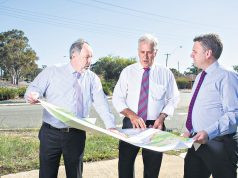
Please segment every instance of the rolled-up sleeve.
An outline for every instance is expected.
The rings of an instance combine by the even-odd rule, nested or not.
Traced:
[[[106,128],[116,128],[115,121],[114,117],[109,107],[109,105],[106,97],[103,91],[102,85],[98,76],[94,75],[94,78],[92,84],[92,93],[93,105],[95,109],[100,116],[104,123]]]
[[[39,97],[42,98],[44,96],[46,89],[47,88],[49,84],[49,80],[51,75],[51,73],[53,69],[51,67],[47,67],[49,68],[44,69],[31,83],[28,87],[25,93],[24,97],[27,102],[27,97],[29,94],[29,93],[33,92],[37,92],[39,93]]]
[[[127,105],[126,102],[127,91],[128,87],[126,77],[127,77],[125,68],[121,73],[121,74],[117,83],[114,89],[112,98],[112,102],[115,108],[119,113],[123,111],[125,109],[129,107]]]
[[[176,108],[179,101],[179,91],[177,86],[176,81],[171,71],[169,74],[169,81],[167,86],[166,97],[166,103],[162,111],[162,113],[166,113],[168,115],[172,116],[174,112],[175,108]]]

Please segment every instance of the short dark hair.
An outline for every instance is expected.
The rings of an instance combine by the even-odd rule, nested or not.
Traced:
[[[223,49],[223,45],[221,41],[219,36],[217,34],[209,33],[211,34],[207,34],[195,37],[193,40],[193,42],[197,42],[195,41],[201,42],[203,47],[206,49],[210,49],[212,51],[212,55],[217,59],[219,58],[221,54]]]
[[[71,46],[69,51],[70,59],[72,58],[72,54],[76,51],[80,52],[82,48],[84,43],[89,44],[88,42],[83,39],[78,39],[78,40],[74,42]]]

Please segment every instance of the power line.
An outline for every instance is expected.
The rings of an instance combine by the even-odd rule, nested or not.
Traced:
[[[97,0],[89,0],[91,1],[100,4],[104,5],[103,7],[92,4],[87,3],[74,0],[66,0],[75,4],[85,5],[83,6],[92,7],[98,9],[102,9],[103,11],[115,13],[120,13],[120,15],[127,15],[140,18],[138,19],[141,20],[145,20],[145,17],[146,16],[138,16],[138,14],[145,15],[149,16],[150,18],[151,19],[158,21],[162,23],[177,25],[184,27],[184,25],[188,26],[188,28],[193,28],[191,29],[202,27],[203,29],[206,28],[214,28],[218,30],[219,29],[236,30],[236,28],[230,28],[226,26],[227,27],[221,27],[209,24],[196,23],[193,21],[184,20],[182,19],[165,16],[160,15],[155,13],[143,11],[136,9],[126,7],[114,4],[101,1]],[[114,7],[113,11],[111,8],[106,8],[105,5],[107,6]],[[116,9],[114,8],[124,10],[119,12],[115,10]],[[124,12],[132,12],[129,14]],[[149,19],[147,18],[146,18],[147,21]]]
[[[7,2],[9,0],[2,0],[1,2],[0,0],[0,4],[3,4]]]
[[[167,16],[164,16],[150,12],[142,11],[143,10],[134,9],[117,5],[110,3],[105,2],[97,0],[89,0],[91,1],[106,5],[108,6],[115,7],[126,10],[139,13],[147,15],[154,16],[161,18],[167,19],[175,21],[185,22],[187,23],[191,23],[191,22],[176,18],[172,18]]]
[[[143,11],[141,10],[130,8],[118,5],[111,3],[105,2],[98,0],[89,0],[100,4],[101,4],[109,6],[114,7],[128,11],[135,12],[141,14],[148,15],[152,17],[155,17],[164,19],[168,20],[182,23],[190,25],[202,26],[203,27],[205,26],[206,27],[219,28],[220,29],[225,27],[213,26],[210,24],[195,23],[195,22],[182,19],[166,16],[160,15],[155,13]],[[70,0],[70,1],[75,2],[74,0]],[[164,23],[168,23],[170,22],[166,22]],[[77,2],[79,3],[78,0]]]
[[[54,16],[47,14],[37,13],[35,12],[18,9],[5,7],[0,7],[0,13],[2,10],[3,14],[1,15],[4,15],[16,18],[33,22],[41,23],[46,24],[55,25],[63,27],[77,29],[90,31],[97,32],[107,33],[110,32],[115,35],[119,37],[118,34],[125,34],[125,32],[127,36],[134,35],[133,31],[128,31],[124,29],[115,26],[111,26],[104,24],[95,23],[89,22],[84,22],[80,21],[77,19],[72,19],[58,16]]]
[[[77,19],[69,18],[42,13],[39,13],[31,11],[21,9],[13,8],[5,6],[1,6],[0,9],[0,13],[2,10],[3,14],[2,15],[8,16],[24,20],[30,21],[30,22],[46,24],[60,26],[66,28],[80,29],[81,30],[105,33],[109,33],[113,34],[118,37],[119,34],[129,36],[135,36],[135,31],[138,32],[144,33],[145,30],[144,30],[140,28],[126,28],[121,26],[111,25],[93,22],[84,21],[80,21]],[[161,35],[169,37],[173,37],[177,38],[178,36],[179,35],[163,34],[159,34]]]

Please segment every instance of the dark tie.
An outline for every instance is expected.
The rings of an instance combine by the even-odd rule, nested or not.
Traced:
[[[149,85],[149,72],[150,68],[144,68],[144,72],[142,78],[140,94],[138,108],[138,116],[142,118],[143,118],[144,121],[148,120],[147,119],[147,113],[148,101]]]
[[[190,103],[188,113],[186,124],[186,128],[191,132],[192,128],[193,130],[192,121],[192,112],[196,98],[198,94],[200,88],[205,77],[206,73],[204,70],[201,75],[198,83],[193,95],[191,100]]]
[[[78,82],[79,77],[80,79],[81,74],[77,72],[75,72],[74,75],[75,79],[74,84],[75,94],[75,98],[73,98],[77,101],[75,102],[76,104],[76,116],[79,117],[83,117],[83,100],[81,88]]]

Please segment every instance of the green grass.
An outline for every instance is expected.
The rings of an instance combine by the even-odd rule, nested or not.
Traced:
[[[17,130],[15,131],[1,131],[0,134],[1,135],[0,140],[0,175],[5,175],[5,174],[18,172],[24,170],[30,170],[33,168],[37,168],[38,166],[38,151],[39,143],[37,137],[37,131],[31,130],[25,130],[23,131]]]
[[[21,129],[17,130],[0,130],[0,176],[12,173],[31,170],[39,168],[39,162],[38,158],[39,148],[38,131],[40,130],[34,129]],[[104,160],[112,159],[118,157],[118,140],[109,136],[101,134],[97,134],[87,133],[86,148],[85,147],[84,161],[86,162]],[[167,154],[178,155],[185,150],[180,150],[178,151],[169,151],[165,153]],[[61,159],[61,165],[63,162]]]
[[[18,130],[0,131],[0,176],[2,175],[35,169],[39,169],[39,164],[38,157],[39,149],[38,130],[33,130],[22,129]],[[118,154],[118,140],[105,135],[99,134],[87,134],[87,138],[84,159],[85,162],[103,160],[116,158]],[[60,162],[63,163],[63,161]]]
[[[85,147],[84,161],[88,162],[89,161],[93,161],[106,160],[116,158],[118,157],[118,140],[109,136],[104,135],[100,134],[96,134],[92,135],[93,134],[87,134],[86,149]]]

